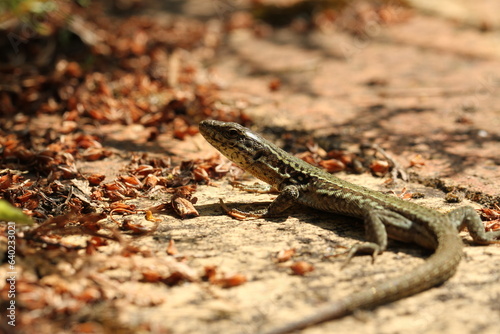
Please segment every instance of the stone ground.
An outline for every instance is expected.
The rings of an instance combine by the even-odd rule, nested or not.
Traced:
[[[414,1],[415,10],[411,17],[398,24],[367,26],[363,40],[335,29],[302,33],[287,29],[277,30],[274,34],[259,38],[245,29],[236,30],[229,35],[216,63],[210,64],[212,79],[223,85],[222,102],[240,103],[255,122],[254,129],[272,138],[272,129],[283,128],[289,131],[305,131],[320,144],[336,137],[347,150],[356,151],[360,142],[378,143],[415,176],[410,183],[400,181],[388,190],[382,178],[341,173],[339,177],[381,191],[422,192],[425,198],[411,201],[443,211],[467,204],[478,207],[500,203],[500,23],[493,13],[500,13],[499,2],[488,0],[475,5],[465,1],[442,1],[438,7],[429,6],[427,1]],[[264,219],[237,221],[223,214],[218,204],[220,197],[231,205],[250,203],[269,203],[275,195],[245,193],[231,187],[226,177],[210,186],[200,186],[197,190],[199,217],[185,220],[165,215],[156,235],[139,239],[134,243],[155,250],[164,249],[170,239],[174,240],[179,253],[190,267],[199,272],[206,266],[217,266],[218,275],[243,274],[248,281],[240,286],[226,289],[198,282],[187,283],[171,287],[159,284],[125,282],[116,287],[120,292],[115,305],[119,321],[132,327],[147,324],[148,332],[181,334],[190,333],[257,333],[312,312],[325,303],[336,300],[376,281],[388,280],[421,264],[430,253],[415,246],[395,243],[372,265],[368,257],[358,256],[342,270],[344,257],[337,255],[363,238],[363,228],[356,220],[298,207],[289,212],[290,216],[269,221]],[[498,333],[500,314],[500,251],[499,245],[473,246],[466,232],[462,232],[466,255],[456,275],[443,285],[409,298],[304,330],[304,334],[325,333],[405,334],[422,333]],[[218,154],[199,135],[184,141],[162,141],[158,150],[168,150],[185,158],[205,158]],[[313,265],[315,270],[303,276],[291,275],[290,262],[276,263],[276,253],[292,248],[297,251],[292,261],[305,261]],[[121,169],[114,161],[79,166],[82,173],[104,173],[109,176]],[[436,180],[457,189],[457,194],[469,198],[457,204],[447,204]],[[203,11],[199,2],[189,1],[182,10],[193,15]],[[275,80],[281,81],[280,89],[272,92],[268,85]],[[424,161],[422,165],[410,167],[410,161]],[[118,245],[109,245],[109,252],[113,253]],[[144,303],[125,303],[137,299]],[[117,140],[124,133],[116,133]]]
[[[425,9],[403,23],[386,27],[367,27],[368,39],[363,41],[337,31],[314,32],[304,36],[285,29],[268,38],[256,38],[246,30],[233,32],[213,69],[213,75],[227,87],[227,98],[249,101],[247,111],[256,122],[256,130],[265,131],[275,127],[311,131],[316,139],[340,134],[347,142],[354,138],[378,143],[405,166],[417,155],[424,157],[425,165],[410,169],[423,179],[440,179],[448,185],[456,186],[498,199],[500,186],[500,116],[498,88],[500,84],[500,39],[498,18],[488,19],[498,5],[492,1],[475,6],[467,2],[447,1],[442,8]],[[224,272],[245,273],[250,281],[239,287],[227,290],[205,291],[198,286],[176,288],[164,320],[175,324],[174,333],[188,333],[202,330],[207,333],[255,333],[312,312],[324,303],[335,300],[375,281],[390,279],[422,262],[428,253],[412,246],[394,244],[372,265],[367,257],[359,257],[341,271],[342,258],[324,259],[325,255],[341,252],[338,247],[348,247],[363,237],[362,230],[349,219],[297,208],[288,218],[269,223],[264,220],[236,221],[221,214],[217,204],[219,197],[231,203],[269,202],[274,196],[246,194],[222,182],[199,190],[200,217],[170,227],[180,251],[201,264],[215,264]],[[500,316],[500,248],[496,245],[479,247],[469,244],[467,234],[463,232],[466,256],[456,275],[442,286],[374,310],[307,329],[303,333],[497,333]],[[312,263],[316,270],[303,277],[291,275],[285,265],[274,264],[272,258],[278,251],[292,248],[298,250],[295,259]],[[414,201],[444,211],[464,204],[445,204],[443,192],[414,183],[401,183],[395,189],[425,193],[425,199]],[[340,175],[356,183],[382,190],[384,180],[368,176]],[[196,145],[208,156],[215,153],[201,138],[195,138]],[[277,78],[283,83],[276,93],[269,90],[269,82]],[[491,22],[492,30],[484,32],[479,27],[486,22]],[[426,6],[425,2],[416,1],[416,5]]]

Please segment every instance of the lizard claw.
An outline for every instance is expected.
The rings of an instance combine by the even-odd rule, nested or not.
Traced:
[[[372,258],[372,264],[374,263],[377,256],[378,255],[382,253],[382,249],[381,248],[378,244],[370,242],[366,242],[364,243],[360,243],[353,246],[347,253],[347,257],[343,265],[342,264],[342,269],[346,267],[349,263],[353,257],[359,253],[370,254]]]
[[[221,198],[220,200],[220,204],[225,213],[230,216],[236,219],[240,220],[244,220],[250,218],[260,218],[265,216],[266,214],[266,210],[262,210],[253,212],[246,212],[236,209],[231,209],[227,207],[227,206]]]

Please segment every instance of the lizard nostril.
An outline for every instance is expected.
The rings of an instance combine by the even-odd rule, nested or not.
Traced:
[[[254,161],[256,161],[261,158],[264,154],[264,151],[262,150],[260,150],[256,152],[253,157],[252,157]]]

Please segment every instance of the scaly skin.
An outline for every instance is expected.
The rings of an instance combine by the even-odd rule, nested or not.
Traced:
[[[403,241],[416,243],[427,248],[434,249],[434,253],[424,264],[405,274],[390,281],[382,282],[324,306],[313,314],[270,331],[268,334],[278,334],[287,333],[329,320],[342,317],[359,309],[368,309],[424,291],[448,280],[455,272],[463,254],[463,244],[456,231],[466,225],[475,242],[483,244],[495,243],[500,236],[500,232],[485,232],[482,223],[473,209],[469,207],[463,207],[446,214],[442,214],[436,211],[344,181],[287,153],[248,129],[234,123],[207,120],[200,123],[200,131],[207,141],[223,154],[242,168],[280,191],[280,194],[266,211],[256,214],[250,212],[247,216],[262,217],[279,214],[294,203],[298,203],[329,212],[353,216],[364,220],[368,242],[357,245],[350,251],[349,258],[359,252],[367,252],[374,256],[381,253],[386,249],[387,237]]]

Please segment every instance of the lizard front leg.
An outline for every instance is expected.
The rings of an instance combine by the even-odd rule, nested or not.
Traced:
[[[291,185],[285,187],[279,194],[277,198],[270,204],[268,208],[262,210],[258,210],[247,212],[236,209],[230,209],[226,206],[222,200],[221,201],[222,207],[227,214],[237,219],[243,220],[249,218],[255,218],[268,217],[277,215],[281,213],[287,209],[295,203],[299,197],[299,189],[295,186]]]

